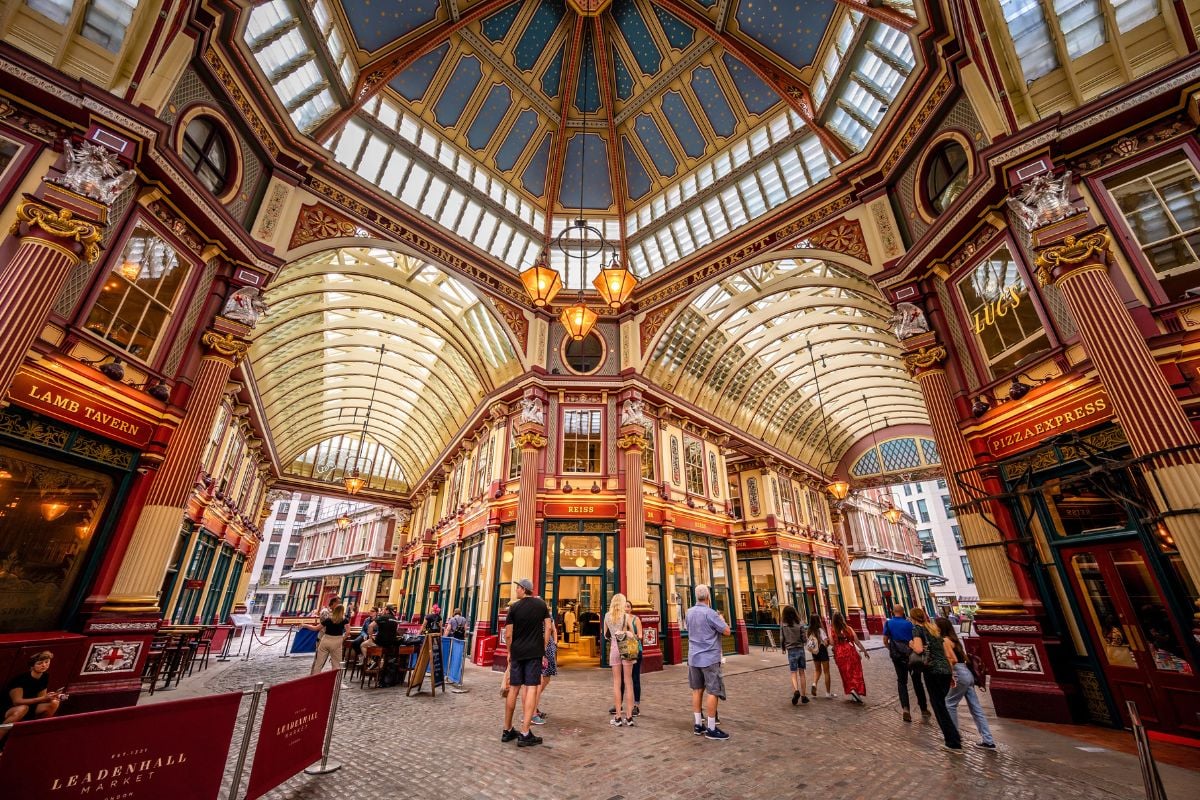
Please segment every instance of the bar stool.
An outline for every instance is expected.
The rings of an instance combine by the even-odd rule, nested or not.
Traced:
[[[201,632],[194,644],[193,649],[192,663],[189,667],[189,676],[196,660],[200,660],[200,666],[202,671],[207,669],[212,643],[216,630],[216,626],[206,626]]]
[[[352,679],[356,673],[359,667],[359,653],[354,647],[354,637],[348,634],[343,638],[343,646],[342,659],[347,679]]]
[[[377,686],[384,667],[384,661],[383,648],[378,646],[363,647],[363,657],[360,675],[360,688],[363,688],[364,681],[369,686],[373,685]]]

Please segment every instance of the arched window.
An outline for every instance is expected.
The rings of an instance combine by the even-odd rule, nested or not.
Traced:
[[[220,125],[210,117],[201,115],[196,117],[189,122],[184,132],[182,146],[182,155],[188,166],[206,188],[214,194],[220,194],[226,188],[228,169],[228,150],[224,133]]]
[[[943,212],[961,194],[969,179],[969,160],[966,151],[958,141],[951,139],[940,144],[928,158],[925,174],[925,197],[931,209],[938,213]]]

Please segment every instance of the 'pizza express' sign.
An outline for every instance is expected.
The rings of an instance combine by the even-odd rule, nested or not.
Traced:
[[[1026,449],[1056,434],[1090,427],[1112,417],[1113,413],[1111,401],[1103,389],[1096,388],[1082,394],[1061,398],[1020,417],[1015,421],[987,434],[987,446],[990,454],[997,457],[1009,455]]]

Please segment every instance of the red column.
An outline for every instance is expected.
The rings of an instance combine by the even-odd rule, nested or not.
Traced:
[[[78,197],[79,205],[93,212],[93,219],[77,216],[75,211],[55,207],[28,195],[18,206],[14,234],[21,239],[11,260],[0,269],[0,297],[4,305],[4,313],[0,315],[0,400],[6,394],[30,346],[37,337],[70,270],[82,260],[93,262],[99,258],[102,228],[98,221],[104,219],[108,209],[98,203]]]

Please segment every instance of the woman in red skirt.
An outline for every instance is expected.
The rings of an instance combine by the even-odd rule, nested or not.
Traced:
[[[832,617],[832,628],[834,647],[834,655],[842,681],[844,692],[850,696],[854,702],[861,704],[866,693],[865,681],[859,651],[869,659],[869,654],[851,627],[847,625],[841,612],[835,612]]]

